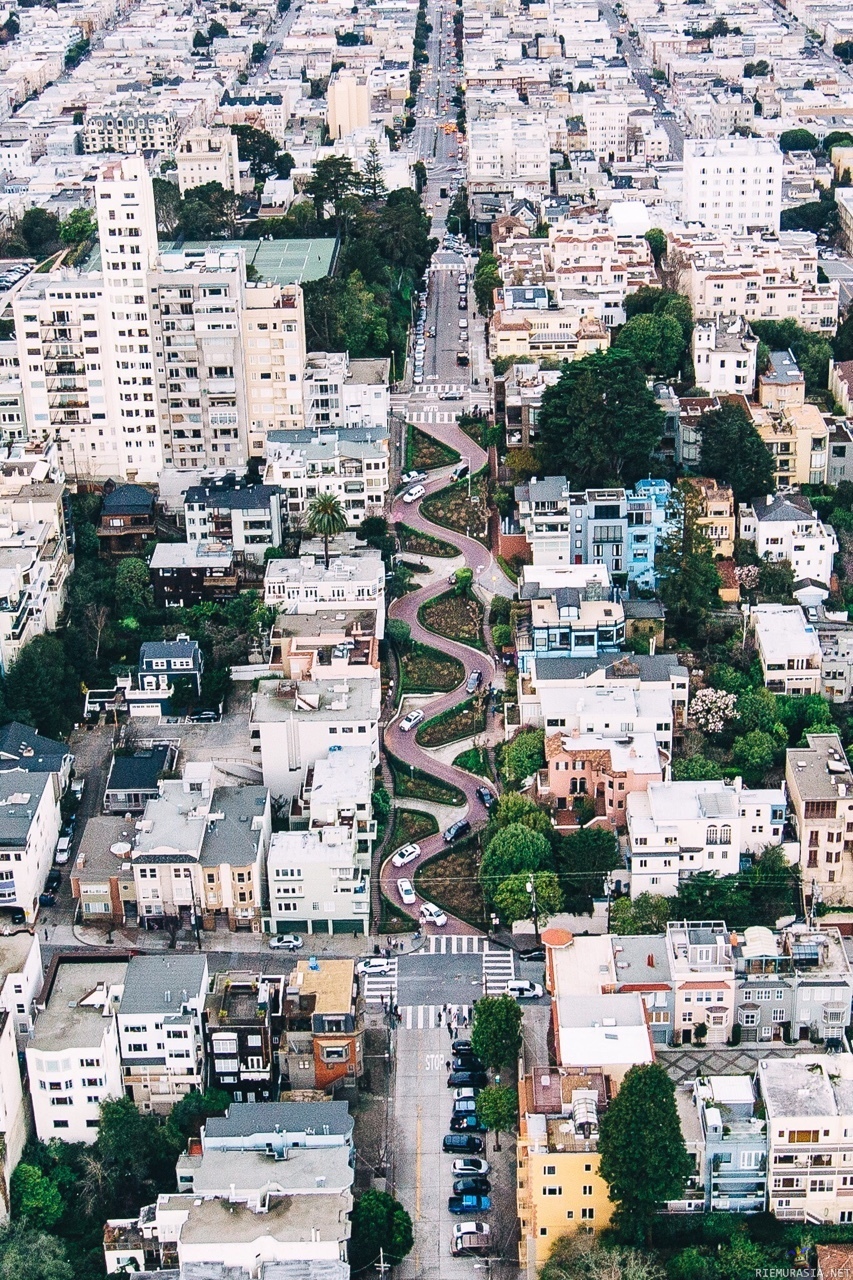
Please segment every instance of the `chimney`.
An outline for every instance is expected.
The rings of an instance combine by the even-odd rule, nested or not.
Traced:
[[[655,958],[653,953],[649,953],[647,956],[647,967],[651,968],[655,968]]]
[[[769,493],[766,497],[766,504],[769,508],[773,501],[773,495]]]

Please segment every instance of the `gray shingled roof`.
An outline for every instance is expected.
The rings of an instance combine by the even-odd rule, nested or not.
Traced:
[[[753,510],[758,521],[762,523],[769,522],[783,522],[788,523],[802,520],[803,516],[813,516],[813,507],[806,496],[798,494],[793,494],[785,496],[776,494],[770,503],[757,498],[753,503]]]
[[[146,642],[141,645],[139,663],[141,668],[146,661],[154,659],[197,659],[199,652],[198,642],[194,640],[169,640]]]
[[[188,489],[185,496],[185,505],[200,504],[220,509],[241,510],[250,510],[267,509],[280,491],[278,486],[254,485],[249,487],[239,488],[213,488],[207,489],[201,486],[193,486]]]
[[[61,770],[63,759],[71,753],[67,744],[42,736],[31,727],[14,720],[0,727],[0,757],[7,757],[0,760],[0,770],[19,766],[29,772],[48,772]]]
[[[119,1009],[121,1015],[139,1015],[159,1013],[180,1016],[183,991],[191,999],[197,998],[205,983],[206,957],[193,955],[147,956],[131,956],[128,963],[124,989]]]
[[[614,660],[612,655],[603,655],[596,658],[536,657],[537,680],[580,679],[596,671],[605,670],[611,678],[618,678],[618,674],[614,672]],[[660,681],[669,679],[673,674],[682,674],[687,678],[687,670],[680,665],[675,655],[667,654],[651,657],[644,655],[625,655],[637,669],[641,681]]]
[[[168,746],[157,746],[147,749],[141,749],[131,755],[114,755],[106,787],[107,793],[114,791],[157,791],[159,775],[165,768],[169,750]]]
[[[212,796],[210,814],[222,813],[225,817],[214,822],[209,821],[203,838],[200,863],[208,867],[224,864],[246,868],[255,862],[260,833],[252,830],[252,819],[264,815],[267,789],[260,785],[216,787]]]
[[[352,1133],[353,1121],[346,1102],[333,1102],[307,1103],[287,1102],[233,1103],[224,1117],[210,1117],[205,1124],[205,1133],[210,1138],[249,1137],[253,1135],[274,1132],[277,1125],[284,1133],[300,1133],[309,1130],[322,1133],[327,1126],[329,1134],[348,1136]]]
[[[123,484],[117,486],[111,493],[104,496],[102,504],[102,514],[128,514],[152,511],[154,503],[154,498],[151,492],[140,486],[132,484]]]

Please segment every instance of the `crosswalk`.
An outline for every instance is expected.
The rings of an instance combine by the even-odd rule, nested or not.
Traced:
[[[465,411],[463,406],[459,406],[455,411],[429,409],[412,411],[408,416],[409,421],[415,424],[444,424],[455,423],[460,413]]]
[[[447,934],[434,934],[429,936],[427,954],[473,954],[489,951],[488,939],[477,935]]]
[[[397,1000],[398,960],[395,956],[389,960],[389,971],[388,975],[370,974],[364,975],[362,991],[364,1003],[383,1004],[387,1007],[394,1005]]]
[[[514,955],[511,951],[499,950],[483,952],[483,989],[485,995],[499,995],[506,991],[507,985],[515,977],[514,960]]]
[[[420,397],[430,395],[437,395],[445,393],[463,393],[469,390],[469,385],[464,383],[441,383],[439,384],[433,383],[428,384],[424,383],[412,387],[411,397]]]
[[[470,1027],[472,1011],[471,1005],[449,1005],[445,1006],[423,1005],[401,1007],[400,1013],[402,1020],[400,1025],[409,1030],[422,1030],[449,1026],[462,1034]]]

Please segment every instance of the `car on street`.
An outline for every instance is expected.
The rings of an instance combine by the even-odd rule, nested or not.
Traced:
[[[479,786],[476,790],[476,795],[487,810],[491,809],[496,802],[496,798],[493,792],[484,786]]]
[[[404,905],[414,905],[416,901],[416,894],[410,880],[401,878],[397,883],[397,887],[400,898]]]
[[[508,982],[506,989],[507,994],[518,1000],[527,999],[534,999],[542,997],[544,993],[542,985],[525,979],[515,979]]]
[[[55,853],[55,862],[59,865],[64,865],[70,860],[71,838],[64,836],[59,839]]]
[[[356,968],[356,974],[363,976],[375,975],[380,976],[386,976],[391,972],[392,962],[389,958],[379,957],[373,957],[360,961]]]
[[[461,1054],[472,1053],[472,1041],[467,1038],[457,1038],[452,1041],[451,1047],[454,1054]]]
[[[409,712],[400,722],[400,728],[401,732],[407,733],[424,719],[424,712],[418,708]]]
[[[421,906],[419,915],[421,920],[425,923],[430,923],[437,927],[444,927],[447,923],[447,917],[444,911],[435,904],[428,902],[424,902]]]
[[[455,1072],[481,1072],[485,1071],[485,1067],[479,1058],[471,1052],[466,1052],[454,1056],[451,1061],[451,1070]]]
[[[492,1208],[489,1196],[474,1194],[467,1195],[451,1195],[448,1200],[448,1211],[452,1214],[463,1214],[483,1212],[489,1212]]]
[[[408,486],[424,478],[423,473],[414,470],[404,473],[401,477],[400,483],[405,486]]]
[[[454,1160],[452,1166],[452,1172],[455,1177],[476,1176],[485,1176],[490,1172],[491,1166],[487,1160],[475,1157],[467,1157]]]
[[[489,1224],[482,1222],[469,1221],[463,1223],[455,1224],[453,1232],[455,1238],[467,1234],[475,1234],[487,1236],[491,1233]]]
[[[416,843],[410,843],[399,848],[393,855],[391,860],[393,865],[397,867],[401,867],[416,859],[421,854],[420,846]]]
[[[404,503],[409,504],[421,498],[425,495],[426,491],[423,485],[418,484],[404,494],[403,499]]]
[[[416,371],[413,376],[413,381],[415,384],[419,384],[423,382],[423,373]]]
[[[487,1084],[487,1076],[483,1068],[453,1070],[448,1076],[448,1087],[484,1088]]]
[[[464,333],[468,328],[468,321],[466,317],[460,317],[459,322],[459,327]]]
[[[455,1180],[453,1184],[453,1193],[458,1195],[467,1194],[489,1194],[491,1190],[491,1185],[488,1179],[478,1175],[461,1177]]]
[[[303,948],[304,942],[302,937],[297,934],[283,934],[271,937],[268,944],[270,949],[276,950],[295,951]]]
[[[472,670],[469,675],[466,684],[466,693],[473,694],[482,682],[482,672],[479,670]]]
[[[440,393],[438,397],[440,401],[462,401],[464,398],[463,394],[459,393],[446,392],[444,393]]]
[[[545,958],[545,951],[544,947],[533,947],[519,950],[518,954],[521,959],[528,962],[544,962]]]
[[[42,892],[39,896],[38,901],[40,906],[47,907],[51,907],[55,905],[56,899],[54,893]]]
[[[471,825],[469,821],[465,819],[459,819],[443,832],[443,840],[448,844],[468,833],[471,829]]]
[[[62,883],[62,874],[58,869],[52,868],[48,873],[45,884],[45,890],[54,893],[58,891]]]
[[[454,1101],[470,1098],[476,1098],[478,1090],[472,1087],[463,1087],[454,1089]]]
[[[468,1115],[476,1115],[476,1098],[472,1096],[455,1100],[454,1102],[452,1116]]]
[[[442,1142],[442,1150],[447,1153],[461,1153],[478,1155],[483,1152],[484,1146],[483,1140],[478,1134],[454,1132],[444,1135]],[[19,914],[25,919],[23,911]]]

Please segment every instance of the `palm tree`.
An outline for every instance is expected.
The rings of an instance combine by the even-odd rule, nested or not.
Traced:
[[[307,512],[306,525],[311,533],[324,538],[324,556],[326,570],[329,566],[329,538],[342,532],[347,528],[348,520],[338,498],[333,493],[320,493],[312,500]]]

